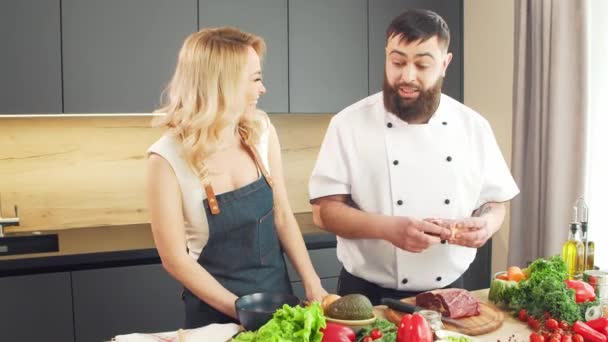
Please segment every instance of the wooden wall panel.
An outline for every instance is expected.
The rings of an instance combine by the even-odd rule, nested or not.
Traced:
[[[12,216],[12,205],[18,205],[22,226],[7,228],[7,231],[27,231],[122,225],[148,222],[145,200],[145,151],[163,132],[159,129],[150,127],[151,115],[93,116],[60,116],[0,117],[0,193],[2,201],[2,216]],[[321,142],[331,115],[299,115],[270,115],[276,127],[282,144],[284,165],[290,201],[295,212],[310,212],[307,193],[307,183]]]

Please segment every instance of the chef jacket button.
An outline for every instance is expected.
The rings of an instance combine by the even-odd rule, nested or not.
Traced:
[[[443,244],[447,243],[447,240],[441,240],[441,244]]]
[[[398,200],[397,203],[398,205],[402,205],[403,203],[403,201],[402,200]]]
[[[453,157],[449,156],[445,159],[449,162],[453,161],[452,160],[452,158]]]
[[[393,165],[398,165],[399,163],[399,161],[398,160],[394,160],[393,163]]]
[[[408,283],[408,279],[407,278],[403,278],[401,282],[403,284],[407,284]]]
[[[441,125],[447,125],[447,122],[445,121],[441,123],[443,124]]]
[[[439,276],[436,278],[436,282],[437,280],[438,282],[442,280],[442,278],[443,277]]]
[[[393,126],[393,125],[390,121],[388,124],[387,122],[387,127],[390,128],[394,127]]]
[[[445,199],[444,202],[447,206],[448,205],[450,204],[450,200],[449,199]]]

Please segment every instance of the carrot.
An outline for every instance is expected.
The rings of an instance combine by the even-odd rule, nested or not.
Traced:
[[[507,273],[508,280],[512,280],[518,282],[526,278],[524,274],[520,268],[516,266],[512,266],[508,268]]]
[[[508,280],[508,276],[507,273],[503,273],[499,275],[498,274],[497,279],[504,280]]]

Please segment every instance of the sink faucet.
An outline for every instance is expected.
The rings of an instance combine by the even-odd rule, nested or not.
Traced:
[[[15,216],[16,217],[4,218],[3,219],[2,214],[1,197],[0,199],[0,237],[4,237],[5,236],[4,231],[4,227],[13,226],[19,226],[20,222],[20,220],[18,216],[18,209],[17,205],[14,206]]]

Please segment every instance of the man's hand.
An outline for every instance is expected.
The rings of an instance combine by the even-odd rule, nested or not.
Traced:
[[[488,220],[484,217],[470,217],[465,219],[453,220],[448,220],[444,219],[440,220],[431,220],[440,226],[451,229],[451,236],[448,240],[450,244],[455,244],[467,247],[478,248],[484,245],[491,236],[488,230]]]
[[[412,218],[391,216],[386,218],[385,233],[386,231],[385,239],[398,248],[415,253],[421,253],[433,245],[440,243],[442,239],[448,239],[451,233],[448,229],[429,222],[418,220]]]

